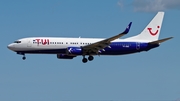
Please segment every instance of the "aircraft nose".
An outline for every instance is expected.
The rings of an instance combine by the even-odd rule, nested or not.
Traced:
[[[14,46],[13,48],[14,45],[13,44],[9,44],[7,47],[8,49],[13,50]]]

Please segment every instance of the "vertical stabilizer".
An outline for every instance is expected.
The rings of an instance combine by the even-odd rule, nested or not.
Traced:
[[[151,21],[140,34],[126,39],[139,40],[143,40],[148,41],[151,42],[149,41],[154,41],[158,40],[160,32],[162,25],[164,14],[164,12],[158,12],[156,15]]]

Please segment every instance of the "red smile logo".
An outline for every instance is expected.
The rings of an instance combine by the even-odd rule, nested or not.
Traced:
[[[152,28],[146,28],[148,29],[150,34],[153,36],[155,36],[157,34],[159,30],[157,30],[155,30],[157,31],[153,33],[152,30]],[[157,26],[158,29],[161,27],[159,26]]]

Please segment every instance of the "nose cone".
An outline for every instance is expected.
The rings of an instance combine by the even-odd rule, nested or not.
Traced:
[[[13,44],[9,44],[7,47],[8,49],[13,50],[14,49]]]

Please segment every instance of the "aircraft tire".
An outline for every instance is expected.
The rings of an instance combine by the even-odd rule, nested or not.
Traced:
[[[23,60],[27,59],[25,58],[27,57],[22,57]]]
[[[83,63],[87,63],[88,59],[87,58],[83,58],[82,61]]]
[[[90,61],[91,61],[95,58],[93,56],[89,56],[88,59]]]

